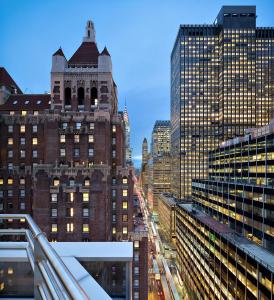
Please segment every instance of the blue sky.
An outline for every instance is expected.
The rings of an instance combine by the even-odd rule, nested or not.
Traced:
[[[126,99],[131,123],[133,155],[136,160],[140,157],[142,140],[146,136],[150,142],[151,132],[156,119],[169,119],[170,113],[170,55],[178,29],[180,24],[197,24],[212,23],[222,5],[257,5],[257,26],[274,26],[274,0],[241,0],[236,1],[202,0],[191,1],[187,0],[111,0],[60,0],[56,1],[52,0],[0,0],[0,64],[7,69],[25,93],[42,93],[50,89],[50,80],[51,56],[61,45],[67,58],[71,56],[80,44],[84,33],[85,24],[88,19],[92,19],[95,23],[97,44],[101,51],[106,44],[112,57],[114,73],[114,78],[118,86],[119,100],[119,108],[123,108]]]

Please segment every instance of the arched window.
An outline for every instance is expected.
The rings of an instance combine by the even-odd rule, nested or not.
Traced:
[[[97,100],[96,102],[98,96],[97,89],[98,88],[94,87],[92,88],[91,89],[91,105],[96,105],[97,103],[96,104]]]
[[[71,105],[71,88],[67,87],[66,89],[65,87],[65,105],[68,106],[66,105]]]
[[[81,87],[79,88],[78,89],[78,94],[77,92],[78,100],[78,105],[84,105],[84,89],[85,88]]]

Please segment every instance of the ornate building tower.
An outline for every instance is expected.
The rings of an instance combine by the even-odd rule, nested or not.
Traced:
[[[130,144],[130,125],[128,113],[126,103],[124,109],[123,113],[123,117],[125,125],[125,141],[126,161],[127,165],[132,165],[132,152]]]

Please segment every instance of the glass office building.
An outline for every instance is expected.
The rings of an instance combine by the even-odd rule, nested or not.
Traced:
[[[173,178],[172,183],[172,192],[178,198],[191,198],[191,179],[201,179],[208,177],[207,151],[214,149],[224,140],[242,135],[246,128],[262,126],[268,123],[273,115],[274,97],[274,28],[256,28],[256,6],[224,6],[219,13],[213,25],[181,25],[175,43],[171,56],[171,137],[172,169]]]

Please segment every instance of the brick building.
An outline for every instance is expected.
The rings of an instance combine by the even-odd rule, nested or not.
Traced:
[[[51,84],[51,94],[23,94],[20,89],[4,68],[0,68],[0,212],[11,213],[31,213],[40,227],[51,241],[89,241],[134,240],[134,251],[140,258],[133,272],[133,299],[147,299],[147,238],[135,232],[133,220],[134,213],[133,202],[133,169],[126,167],[125,156],[125,125],[122,117],[117,110],[118,105],[117,88],[112,76],[112,64],[110,54],[106,48],[100,53],[97,47],[93,23],[88,20],[85,36],[81,45],[68,61],[61,48],[52,55]]]

